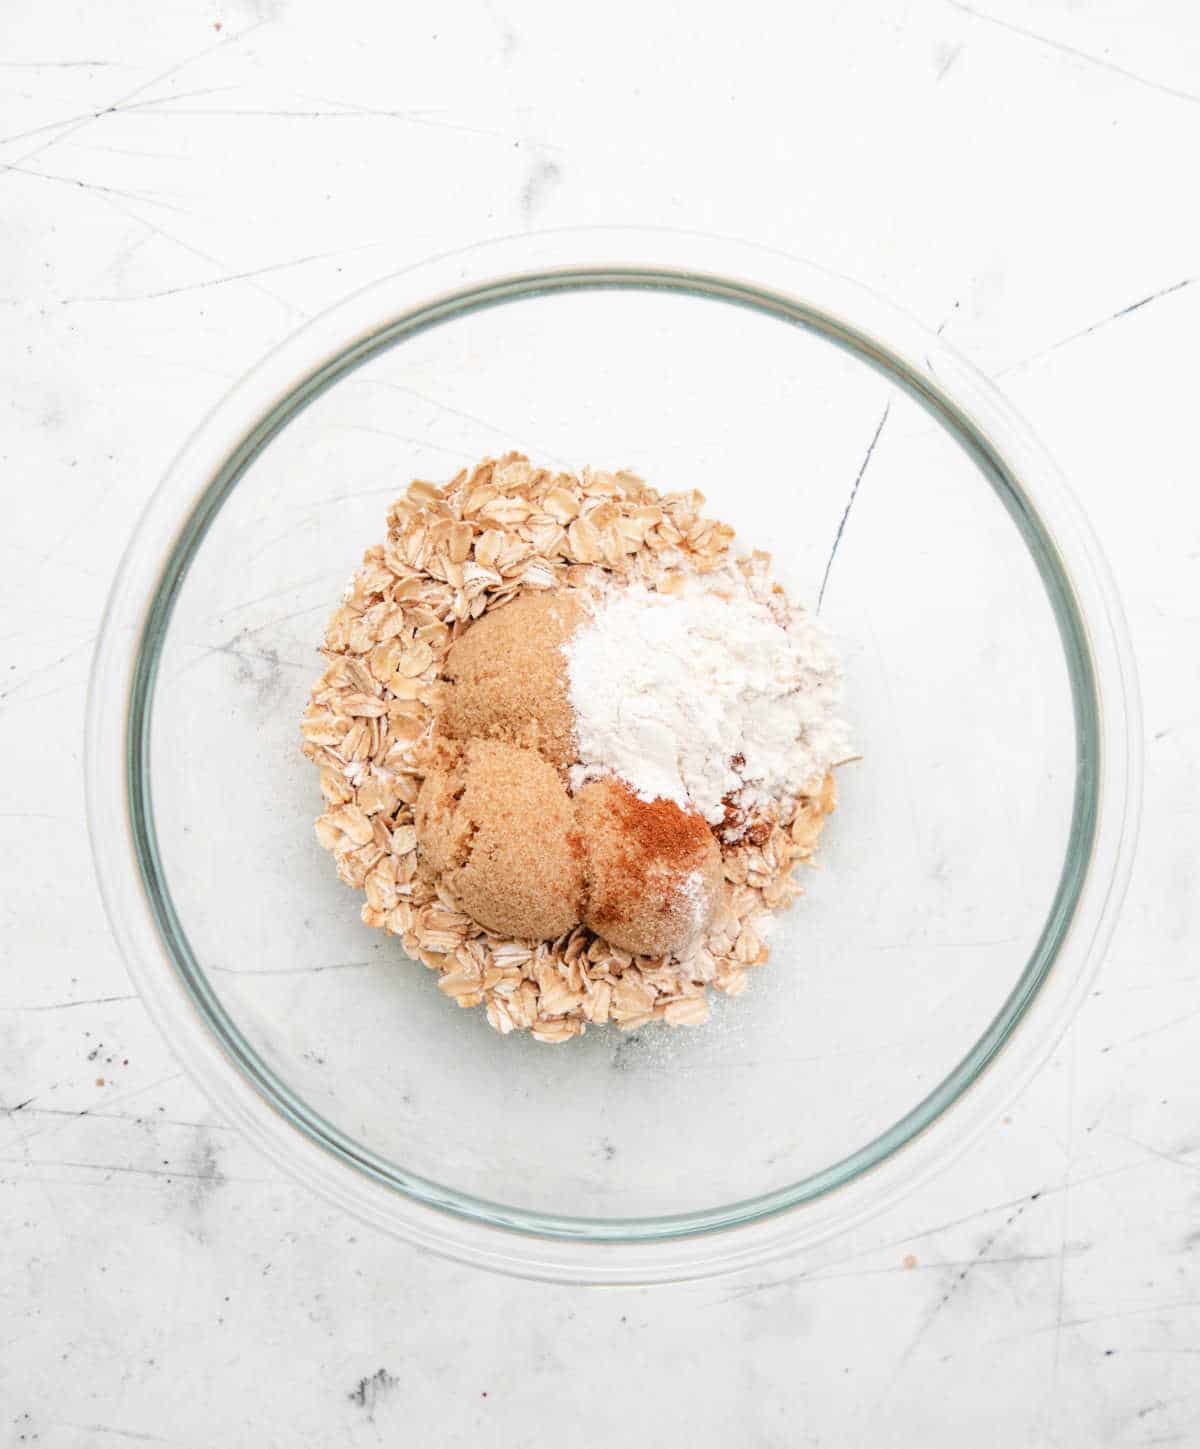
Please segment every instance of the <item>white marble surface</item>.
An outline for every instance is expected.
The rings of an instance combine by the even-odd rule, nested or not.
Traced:
[[[4,511],[0,537],[0,1224],[0,1443],[49,1449],[407,1444],[1136,1446],[1200,1441],[1200,923],[1197,919],[1200,515],[1194,436],[1200,253],[1194,170],[1200,135],[1200,14],[1185,0],[991,0],[741,7],[711,12],[619,3],[590,11],[510,0],[417,7],[265,0],[52,6],[9,0],[0,16],[0,447]],[[361,283],[429,253],[527,228],[618,221],[697,227],[765,240],[851,271],[947,335],[1004,385],[1058,455],[1095,523],[1122,588],[1143,675],[1148,761],[1144,841],[1121,927],[1088,1006],[1016,1110],[947,1174],[813,1263],[680,1288],[587,1291],[507,1281],[425,1257],[361,1228],[278,1175],[219,1123],[151,1026],[107,934],[83,833],[81,722],[88,662],[110,576],[135,517],[183,435],[236,376],[307,316]]]

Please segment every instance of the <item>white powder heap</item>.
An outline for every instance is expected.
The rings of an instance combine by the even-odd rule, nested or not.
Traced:
[[[841,675],[838,659],[809,613],[788,605],[756,562],[748,577],[734,566],[689,581],[677,592],[665,595],[638,585],[611,588],[597,596],[592,615],[565,647],[581,765],[574,768],[573,786],[602,774],[617,774],[644,799],[664,797],[699,811],[712,824],[724,820],[726,796],[747,812],[770,800],[791,801],[850,753],[847,729],[837,717]]]

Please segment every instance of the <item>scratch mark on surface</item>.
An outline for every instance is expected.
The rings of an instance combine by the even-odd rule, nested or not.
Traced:
[[[134,1100],[159,1087],[179,1079],[183,1075],[183,1071],[174,1071],[140,1087],[112,1096],[105,1096],[104,1103],[107,1109]],[[52,1140],[69,1127],[70,1122],[64,1122],[57,1127],[40,1129],[29,1134],[30,1138],[41,1136]],[[89,1109],[85,1108],[76,1113],[67,1115],[83,1116],[90,1115]]]
[[[254,549],[246,558],[247,565],[257,559],[272,548],[292,537],[297,533],[308,527],[315,527],[316,519],[310,515],[290,527],[281,534],[273,536]]]
[[[81,112],[19,132],[0,137],[0,145],[7,145],[58,130],[77,122],[81,124],[53,140],[55,146],[66,143],[70,136],[87,123],[109,114],[128,114],[177,99],[192,99],[225,92],[232,88],[221,86],[180,93],[175,96],[159,96],[128,104],[116,104],[97,110]],[[22,160],[37,154],[49,147],[39,147],[17,160]]]
[[[444,413],[473,423],[504,438],[507,444],[512,445],[518,436],[519,430],[494,424],[488,420],[446,403],[431,395],[410,386],[380,379],[361,378],[357,380],[359,385],[380,387],[415,397]],[[543,458],[569,470],[574,464],[531,440],[528,446]]]
[[[153,234],[213,266],[226,275],[231,269],[229,265],[216,256],[197,247],[107,197],[102,197],[104,201],[129,221],[144,227]],[[306,311],[253,277],[246,280],[249,287],[272,300],[294,314],[304,318],[310,316]]]
[[[342,570],[328,568],[298,581],[294,581],[244,601],[224,611],[217,621],[222,622],[230,616],[269,600],[297,592],[314,584],[327,585],[332,578],[341,578]],[[215,646],[222,649],[228,646]]]
[[[1200,1172],[1200,1162],[1194,1161],[1184,1155],[1172,1153],[1156,1147],[1137,1138],[1108,1129],[1103,1129],[1105,1135],[1118,1139],[1136,1147],[1148,1154],[1163,1161],[1183,1168],[1191,1172]]]
[[[168,1445],[173,1449],[187,1449],[181,1441],[164,1438],[160,1436],[97,1423],[89,1424],[78,1424],[65,1421],[57,1421],[65,1427],[83,1432],[104,1434],[136,1441]]]
[[[333,98],[321,96],[302,96],[301,99],[310,100],[318,105],[337,108],[333,110],[310,113],[314,118],[329,119],[340,117],[352,118],[360,116],[392,119],[411,124],[501,140],[507,143],[519,142],[520,138],[511,133],[438,118],[427,108],[400,110],[370,108]],[[546,149],[561,150],[560,146],[549,145]]]
[[[941,1296],[903,1357],[902,1362],[906,1360],[937,1317],[960,1289],[972,1272],[987,1258],[990,1251],[1002,1234],[1010,1228],[1027,1210],[1029,1203],[1025,1202],[1017,1207],[984,1241],[974,1256],[968,1259]]]
[[[32,695],[24,695],[20,698],[4,702],[4,709],[13,709],[24,708],[34,703],[72,691],[86,690],[86,677]]]
[[[1060,1326],[1057,1321],[1037,1327],[1022,1327],[1019,1335],[1002,1335],[978,1345],[979,1349],[1007,1343],[1022,1341],[1033,1336],[1091,1326],[1098,1323],[1106,1323],[1158,1313],[1167,1314],[1190,1309],[1200,1306],[1200,1298],[1187,1298],[1179,1300],[1169,1300],[1144,1305],[1137,1308],[1094,1314],[1072,1319],[1064,1319]]]
[[[946,0],[953,8],[977,20],[988,23],[1044,46],[1054,51],[1124,78],[1130,81],[1163,94],[1192,103],[1200,103],[1200,94],[1170,86],[1116,64],[1101,57],[1068,45],[999,17],[979,10],[961,0]]]
[[[347,502],[365,498],[385,496],[394,501],[397,495],[395,484],[367,489],[356,489],[328,498],[313,501],[313,506],[318,509],[335,508]],[[478,454],[471,454],[472,461],[478,460]]]
[[[52,1003],[41,1005],[21,1005],[0,1007],[0,1011],[19,1013],[49,1012],[93,1005],[126,1002],[139,999],[135,993]]]
[[[799,1282],[816,1280],[820,1275],[801,1271],[769,1280],[742,1285],[722,1294],[715,1302],[719,1306],[746,1298],[788,1287]]]
[[[420,438],[365,424],[336,423],[331,426],[340,431],[360,432],[393,438],[424,449],[429,449],[472,462],[477,461],[478,454],[440,444],[429,439]]]
[[[235,646],[252,631],[242,631],[223,644],[207,646],[193,644],[187,646],[201,651],[175,671],[174,677],[178,678],[217,655],[246,663],[253,661],[264,664],[277,671],[280,667],[311,672],[312,662],[282,659],[275,650],[239,649]],[[252,682],[248,679],[241,682]]]
[[[233,272],[214,278],[151,292],[134,294],[87,296],[63,299],[69,305],[132,302],[154,300],[242,281],[367,249],[384,243],[372,242],[349,248],[342,248],[279,262],[240,272]]]
[[[994,375],[1000,377],[1021,370],[1071,344],[1089,336],[1112,323],[1120,320],[1163,298],[1179,293],[1195,283],[1196,278],[1189,277],[1146,296],[1128,305],[1090,325],[1063,338],[1048,347],[1002,369]]]
[[[326,611],[329,607],[327,602],[290,612],[272,619],[259,626],[242,630],[237,637],[243,640],[252,637],[278,625],[290,622],[296,619],[309,616],[314,613]]]
[[[429,128],[498,140],[508,144],[520,143],[520,139],[512,134],[456,122],[441,120],[421,111],[397,111],[364,107],[313,97],[315,104],[311,109],[280,107],[225,107],[187,108],[171,105],[169,109],[158,111],[146,109],[146,113],[156,116],[189,118],[268,119],[323,121],[357,121],[365,119],[381,118]],[[545,150],[560,151],[565,149],[557,143],[537,141],[532,143]]]
[[[953,304],[950,310],[936,329],[936,335],[940,338],[945,332],[947,327],[954,318],[955,313],[959,310],[961,304],[959,299],[956,299]]]
[[[120,62],[101,60],[79,60],[75,61],[0,61],[0,69],[25,69],[32,70],[89,68],[132,69],[129,65]]]
[[[186,152],[167,152],[150,150],[142,148],[121,147],[95,142],[74,142],[67,140],[63,144],[68,151],[96,153],[141,159],[160,159],[186,163],[194,158]]]
[[[62,1232],[62,1223],[55,1199],[49,1185],[31,1175],[32,1156],[28,1141],[36,1132],[24,1133],[15,1112],[7,1112],[3,1115],[9,1126],[12,1134],[17,1140],[21,1154],[20,1165],[26,1169],[25,1176],[38,1187],[41,1196],[45,1202],[49,1214]]]
[[[22,676],[8,688],[0,692],[0,701],[6,701],[25,687],[30,682],[52,671],[94,644],[97,635],[92,635],[71,648],[62,655]]]
[[[965,44],[961,43],[949,50],[939,65],[935,77],[935,84],[940,83],[957,61],[965,48]]]
[[[1106,992],[1123,994],[1166,991],[1195,985],[1198,980],[1194,972],[1177,976],[1165,976],[1151,982],[1139,983],[1117,983],[1106,988]],[[1092,994],[1106,994],[1096,992]]]
[[[1167,1301],[1112,1313],[1092,1315],[1065,1321],[1062,1327],[1069,1328],[1083,1327],[1099,1322],[1107,1322],[1142,1316],[1148,1313],[1163,1312],[1171,1312],[1200,1306],[1200,1299],[1192,1298],[1180,1300]]]
[[[357,113],[353,111],[329,111],[271,108],[184,108],[172,106],[169,111],[152,114],[190,118],[203,117],[299,119],[357,119]]]
[[[850,495],[838,526],[824,572],[819,590],[816,611],[820,612],[833,564],[862,481],[870,462],[890,412],[891,400],[889,399],[885,406],[854,480]]]
[[[242,630],[225,644],[212,646],[188,645],[201,651],[190,661],[174,671],[176,678],[190,672],[195,666],[220,655],[236,662],[235,677],[237,684],[252,688],[262,706],[268,705],[287,694],[281,671],[287,668],[306,675],[311,672],[312,663],[282,658],[276,648],[250,649],[234,647],[252,631]]]
[[[211,972],[241,977],[253,976],[268,977],[282,977],[305,974],[315,974],[327,971],[362,968],[377,964],[376,959],[274,969],[268,968],[253,968],[243,969],[212,964],[208,968]]]
[[[819,1282],[853,1278],[898,1274],[939,1272],[957,1268],[962,1270],[960,1278],[980,1268],[1002,1267],[1017,1264],[1057,1261],[1058,1253],[1028,1253],[983,1258],[977,1255],[969,1259],[889,1265],[884,1267],[852,1270],[845,1272],[817,1272],[809,1275],[809,1281]]]
[[[977,1268],[1003,1233],[1019,1219],[1038,1196],[1024,1198],[1008,1216],[984,1241],[973,1257],[967,1261],[945,1289],[931,1310],[920,1324],[896,1362],[896,1366],[872,1404],[869,1413],[869,1421],[873,1422],[899,1380],[917,1349],[950,1301],[954,1298],[972,1272]]]
[[[1021,937],[955,942],[923,942],[905,941],[880,945],[874,948],[880,952],[903,950],[919,950],[923,952],[942,950],[951,950],[960,951],[1008,946],[1017,943]]]
[[[736,1289],[722,1296],[718,1301],[722,1304],[776,1289],[800,1281],[815,1283],[901,1274],[945,1272],[952,1269],[965,1269],[968,1273],[980,1268],[1005,1267],[1017,1264],[1056,1261],[1057,1253],[1041,1254],[1031,1253],[982,1258],[977,1255],[969,1259],[941,1260],[934,1262],[906,1262],[873,1268],[854,1268],[847,1271],[806,1271],[773,1280],[753,1283]],[[879,1251],[873,1248],[866,1252]]]
[[[24,1161],[20,1159],[0,1159],[4,1165],[25,1165],[38,1168],[70,1168],[110,1174],[122,1174],[176,1180],[201,1180],[210,1184],[213,1180],[213,1173],[206,1168],[200,1171],[168,1168],[148,1168],[124,1164],[102,1163],[56,1159],[31,1159]],[[277,1179],[245,1177],[221,1178],[221,1182],[235,1182],[278,1186]]]
[[[137,97],[206,57],[220,48],[238,44],[267,22],[261,19],[240,32],[226,36],[187,57],[134,88],[109,105],[63,123],[66,128],[39,146],[17,158],[22,162],[50,149],[102,117],[129,106]]]
[[[1183,1014],[1165,1023],[1111,1043],[1102,1048],[1100,1054],[1106,1054],[1116,1049],[1125,1047],[1165,1032],[1200,1016],[1200,1008]]]
[[[0,171],[12,173],[72,186],[96,194],[122,197],[178,214],[186,214],[184,209],[145,193],[139,193],[112,187],[70,176],[47,172],[20,164],[0,162]]]
[[[237,1130],[219,1121],[202,1122],[188,1119],[177,1119],[154,1113],[144,1116],[132,1114],[95,1111],[90,1109],[34,1107],[25,1114],[30,1117],[48,1116],[84,1120],[89,1122],[94,1120],[120,1122],[132,1125],[153,1128],[160,1126],[200,1129],[210,1132],[233,1132]],[[8,1110],[17,1111],[22,1107],[16,1107]],[[31,1098],[24,1106],[37,1099]]]
[[[1065,1184],[1049,1187],[1011,1199],[1001,1201],[952,1219],[944,1220],[937,1224],[914,1233],[906,1233],[831,1260],[821,1272],[876,1253],[910,1245],[936,1236],[942,1233],[1016,1207],[1050,1199],[1067,1189],[1085,1186],[1128,1173],[1140,1167],[1140,1163],[1125,1163],[1077,1178]],[[806,1272],[796,1277],[809,1277]]]
[[[1058,1391],[1060,1378],[1062,1333],[1064,1315],[1066,1248],[1070,1223],[1070,1180],[1074,1157],[1074,1141],[1078,1087],[1078,1036],[1073,1027],[1070,1033],[1070,1048],[1066,1127],[1060,1217],[1060,1242],[1057,1254],[1058,1262],[1058,1276],[1056,1296],[1056,1329],[1053,1343],[1051,1388],[1046,1400],[1046,1434],[1052,1438],[1053,1419],[1058,1403]]]

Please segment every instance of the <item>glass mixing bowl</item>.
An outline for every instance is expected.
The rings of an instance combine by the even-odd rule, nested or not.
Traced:
[[[177,1053],[223,1112],[287,1170],[366,1219],[431,1249],[507,1271],[582,1282],[654,1281],[724,1271],[814,1243],[878,1210],[943,1162],[1002,1110],[1058,1038],[1102,951],[1130,868],[1139,795],[1140,737],[1134,676],[1117,600],[1090,533],[1044,453],[998,393],[940,340],[847,280],[771,250],[689,234],[600,229],[494,242],[385,279],[314,321],[259,365],[198,429],[148,508],[115,582],[94,671],[87,728],[92,843],[110,917],[140,991]],[[456,1011],[395,941],[359,923],[360,896],[340,884],[310,825],[321,809],[315,770],[299,754],[297,721],[317,673],[323,625],[365,547],[384,537],[386,508],[412,477],[447,478],[462,464],[513,447],[541,463],[632,468],[661,490],[698,486],[747,547],[767,548],[794,598],[817,603],[847,665],[847,711],[864,758],[840,772],[841,800],[800,903],[775,927],[770,962],[701,1029],[596,1030],[562,1047],[493,1034],[480,1012]]]

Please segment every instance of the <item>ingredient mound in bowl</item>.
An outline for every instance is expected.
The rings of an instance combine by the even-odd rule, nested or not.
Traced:
[[[820,629],[769,577],[767,555],[731,556],[732,529],[701,515],[698,493],[660,495],[629,473],[554,474],[514,454],[463,471],[444,488],[420,481],[389,512],[387,541],[369,550],[325,636],[325,669],[302,721],[303,751],[319,766],[326,807],[315,828],[344,881],[365,893],[363,920],[401,937],[407,951],[439,974],[438,987],[464,1008],[484,1004],[490,1025],[556,1043],[582,1033],[588,1023],[696,1025],[707,1018],[709,987],[736,996],[765,959],[764,920],[800,893],[792,868],[809,859],[835,799],[832,769],[851,755],[839,714],[840,668]]]

